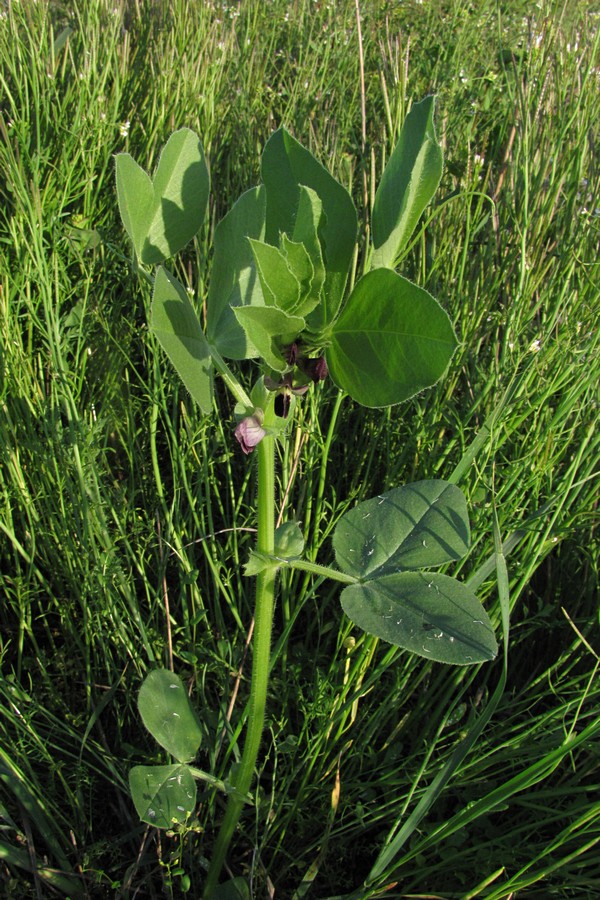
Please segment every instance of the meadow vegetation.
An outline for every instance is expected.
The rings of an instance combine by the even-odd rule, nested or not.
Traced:
[[[303,400],[292,434],[276,461],[280,511],[302,523],[309,559],[331,565],[331,534],[341,515],[361,500],[418,478],[452,478],[467,495],[473,535],[469,556],[448,570],[476,589],[502,639],[496,558],[500,540],[508,564],[511,632],[496,661],[465,669],[427,662],[356,630],[339,609],[339,586],[299,571],[283,572],[276,616],[267,727],[253,793],[228,859],[233,874],[246,877],[256,898],[477,897],[595,897],[600,893],[600,701],[598,619],[599,333],[600,133],[600,16],[591,2],[361,2],[359,30],[352,0],[112,0],[9,0],[0,7],[0,882],[10,897],[199,897],[223,809],[222,795],[207,782],[190,828],[166,834],[138,822],[126,782],[132,765],[166,759],[140,723],[135,700],[144,675],[158,666],[173,668],[186,682],[201,718],[203,741],[197,765],[222,780],[238,757],[247,696],[253,593],[242,571],[254,542],[254,467],[234,440],[233,402],[218,388],[219,415],[204,416],[182,387],[148,328],[150,289],[136,277],[117,208],[113,155],[125,150],[150,171],[171,131],[186,125],[200,135],[211,170],[207,224],[174,265],[202,309],[210,280],[213,229],[242,192],[258,183],[260,151],[282,123],[348,188],[367,228],[373,193],[411,103],[435,93],[437,132],[445,154],[444,175],[398,270],[432,292],[450,315],[460,342],[446,377],[428,393],[388,410],[365,410],[325,382]],[[253,363],[241,368],[250,386]]]

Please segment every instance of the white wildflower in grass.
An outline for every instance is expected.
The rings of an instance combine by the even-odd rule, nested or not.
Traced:
[[[539,339],[535,339],[530,343],[529,348],[529,352],[533,353],[537,353],[540,351],[541,347],[541,342]]]
[[[482,181],[482,171],[484,167],[485,163],[485,158],[481,155],[476,152],[473,156],[473,172],[478,181]]]
[[[121,124],[120,129],[120,135],[125,138],[128,137],[129,132],[130,128],[130,121],[128,120]]]
[[[530,46],[534,49],[539,49],[543,41],[543,36],[544,38],[543,32],[533,32],[530,37]]]

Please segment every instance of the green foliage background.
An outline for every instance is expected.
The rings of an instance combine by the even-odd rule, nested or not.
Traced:
[[[260,150],[282,122],[349,188],[360,211],[366,211],[409,104],[434,91],[446,164],[442,185],[399,269],[439,298],[462,341],[443,384],[388,412],[359,409],[325,385],[317,402],[303,402],[294,437],[279,460],[280,496],[303,529],[311,560],[332,562],[331,533],[339,516],[357,501],[417,478],[448,477],[460,463],[472,520],[472,554],[450,572],[465,578],[493,558],[492,511],[496,505],[510,572],[512,625],[506,698],[482,738],[387,874],[388,896],[430,892],[443,897],[596,896],[600,890],[598,619],[598,284],[600,75],[598,16],[591,3],[363,2],[365,122],[361,117],[361,71],[354,2],[196,2],[77,0],[71,3],[9,1],[0,11],[0,877],[8,896],[121,896],[198,894],[222,804],[209,785],[202,794],[195,829],[185,836],[162,837],[141,827],[127,793],[127,773],[134,764],[167,761],[147,737],[135,711],[136,690],[149,668],[171,664],[187,680],[204,729],[199,765],[223,779],[237,752],[230,741],[241,725],[246,692],[244,654],[251,613],[251,584],[241,573],[254,537],[252,467],[234,446],[231,402],[219,395],[221,417],[204,418],[178,383],[147,329],[149,294],[132,272],[116,203],[113,154],[126,149],[149,170],[172,129],[188,125],[202,137],[212,181],[208,221],[175,272],[202,307],[209,284],[213,228],[242,191],[258,184]],[[502,663],[466,671],[431,665],[353,631],[339,609],[338,589],[297,573],[284,575],[277,617],[270,718],[256,798],[235,844],[234,874],[252,874],[256,897],[268,896],[269,879],[279,897],[340,895],[360,885],[393,823],[403,821],[487,702]],[[499,622],[494,568],[478,590],[496,627]]]

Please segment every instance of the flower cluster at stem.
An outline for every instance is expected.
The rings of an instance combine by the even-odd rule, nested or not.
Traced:
[[[268,376],[264,377],[264,386],[268,391],[276,393],[273,404],[274,415],[280,419],[287,419],[293,397],[305,395],[311,383],[317,383],[325,379],[329,373],[325,357],[307,357],[300,351],[299,342],[295,342],[284,349],[283,354],[290,368],[279,379]],[[264,427],[264,411],[256,406],[251,414],[242,419],[238,424],[234,433],[244,453],[248,455],[267,433]]]

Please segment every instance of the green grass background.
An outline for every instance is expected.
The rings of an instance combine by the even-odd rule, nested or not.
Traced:
[[[452,573],[479,581],[478,593],[501,633],[492,530],[495,507],[509,567],[511,626],[506,685],[493,717],[426,816],[412,830],[372,891],[360,888],[380,850],[416,807],[486,706],[501,678],[502,662],[456,670],[409,656],[353,629],[340,612],[337,588],[297,572],[283,575],[276,619],[270,709],[253,807],[245,815],[229,859],[233,873],[247,876],[256,897],[376,896],[499,897],[596,897],[600,895],[600,750],[598,596],[599,353],[600,105],[599,14],[593,3],[362,0],[363,95],[355,2],[315,0],[131,0],[9,1],[0,4],[0,887],[8,897],[197,897],[224,803],[207,789],[187,835],[166,835],[139,825],[127,791],[129,767],[162,757],[139,721],[134,700],[145,672],[170,664],[187,680],[205,730],[198,765],[222,778],[236,758],[247,690],[246,638],[252,615],[252,582],[241,573],[253,540],[253,469],[233,440],[232,402],[221,391],[218,413],[207,419],[192,405],[147,329],[148,289],[135,278],[116,203],[113,154],[125,149],[150,170],[171,130],[186,125],[201,136],[212,171],[209,221],[175,266],[201,305],[209,282],[213,227],[243,190],[258,183],[260,151],[273,129],[283,123],[350,189],[366,227],[374,189],[411,101],[437,93],[437,130],[445,152],[444,179],[400,270],[433,292],[453,319],[461,343],[446,377],[434,390],[389,411],[365,411],[326,385],[305,402],[278,465],[282,514],[302,522],[310,559],[330,563],[330,534],[339,516],[359,499],[418,478],[459,476],[472,516],[473,550]]]

